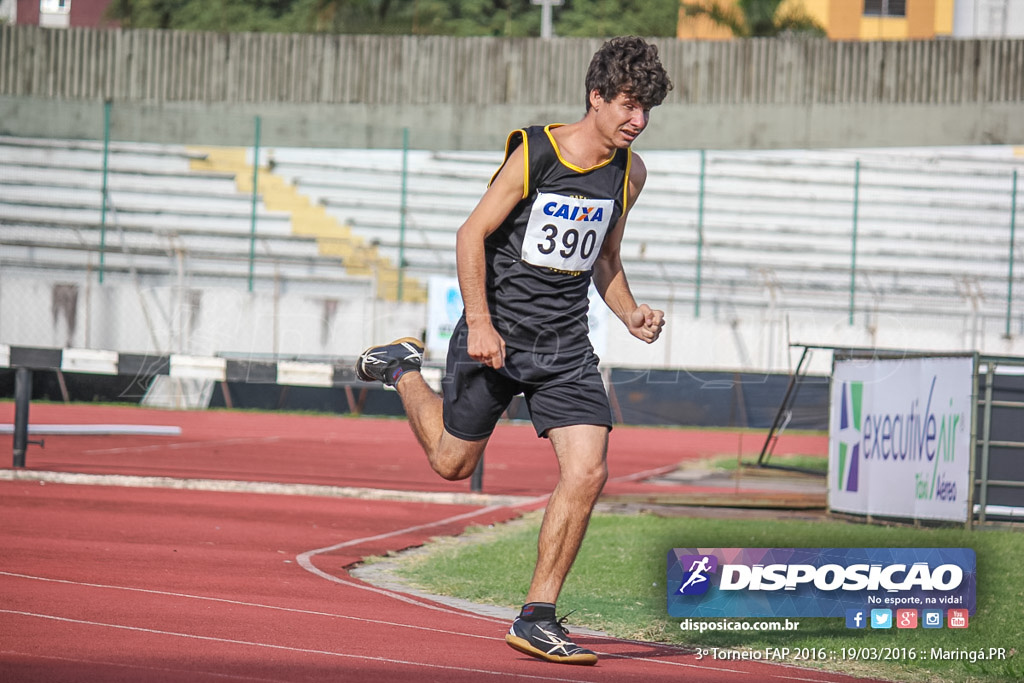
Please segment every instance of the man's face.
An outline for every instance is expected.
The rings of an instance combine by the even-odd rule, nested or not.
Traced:
[[[622,148],[629,147],[633,141],[647,126],[650,115],[650,110],[646,110],[630,95],[626,93],[621,93],[611,100],[604,100],[595,90],[591,94],[591,104],[597,111],[599,129],[608,136],[614,147]]]

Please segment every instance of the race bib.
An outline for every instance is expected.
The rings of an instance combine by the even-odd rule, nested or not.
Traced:
[[[539,193],[532,208],[522,246],[522,260],[533,265],[565,271],[589,271],[593,267],[610,224],[614,207],[614,200],[568,197],[556,194]]]

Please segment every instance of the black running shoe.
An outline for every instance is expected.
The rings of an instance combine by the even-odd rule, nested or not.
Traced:
[[[595,653],[576,644],[568,637],[568,632],[562,625],[562,620],[553,620],[527,621],[517,617],[505,637],[506,643],[513,648],[529,655],[548,661],[567,664],[592,665],[599,659]]]
[[[424,348],[421,342],[416,338],[408,337],[393,341],[389,344],[371,347],[364,351],[359,357],[356,364],[357,377],[363,381],[379,381],[389,386],[394,386],[405,371],[419,371],[422,365]]]

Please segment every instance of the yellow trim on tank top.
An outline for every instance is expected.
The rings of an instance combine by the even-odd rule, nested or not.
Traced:
[[[521,134],[522,138],[522,144],[524,151],[523,190],[522,199],[526,199],[529,195],[529,146],[527,133],[525,129],[517,129],[510,132],[506,139],[504,154],[504,158],[501,164],[492,176],[487,186],[490,187],[508,160],[511,141],[514,135]]]
[[[616,155],[614,152],[607,160],[589,168],[582,168],[566,160],[562,155],[560,149],[551,132],[551,129],[563,126],[566,124],[556,123],[552,123],[543,128],[560,162],[565,166],[578,173],[586,173],[600,168],[607,165],[613,161]]]

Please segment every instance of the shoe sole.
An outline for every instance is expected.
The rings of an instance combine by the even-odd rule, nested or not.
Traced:
[[[510,634],[506,634],[505,639],[506,643],[514,649],[531,656],[551,662],[567,664],[582,665],[594,665],[598,660],[597,654],[583,654],[571,656],[553,655],[545,652],[534,647],[526,640]]]
[[[420,339],[411,337],[405,337],[393,341],[387,344],[368,347],[359,357],[356,367],[357,378],[365,382],[372,382],[381,381],[367,374],[363,369],[363,359],[371,350],[404,343],[410,343],[418,349],[421,354],[424,352],[424,347]]]

